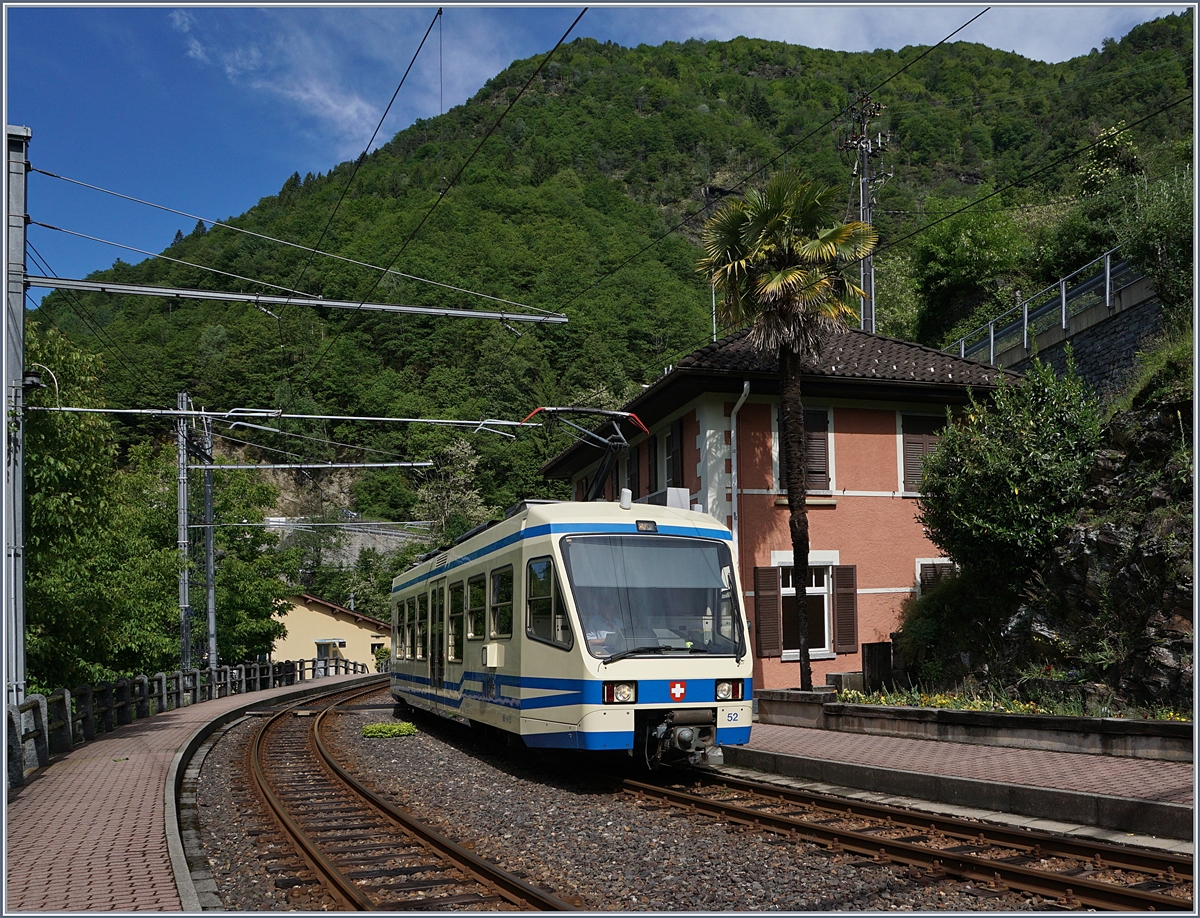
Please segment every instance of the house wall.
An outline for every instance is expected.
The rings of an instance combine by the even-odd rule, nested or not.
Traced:
[[[831,491],[808,496],[810,551],[857,568],[857,643],[884,641],[898,628],[901,603],[916,590],[918,560],[939,556],[916,519],[916,498],[902,495],[902,446],[900,420],[902,413],[944,414],[942,406],[838,402],[831,404],[809,403],[805,406],[829,411]],[[744,402],[737,419],[739,497],[738,556],[746,609],[752,622],[755,614],[753,568],[777,563],[791,551],[786,494],[778,489],[778,398],[752,396]],[[730,418],[736,399],[717,394],[700,397],[652,428],[652,435],[660,434],[673,420],[683,417],[684,465],[690,491],[712,517],[732,526]],[[798,663],[792,659],[756,658],[754,674],[756,688],[796,687],[799,683]],[[814,684],[824,684],[827,673],[861,671],[861,651],[812,660]],[[646,450],[643,444],[639,452],[643,494],[647,488]],[[665,451],[659,446],[659,487],[664,487]],[[644,444],[645,436],[630,443]]]
[[[287,629],[287,635],[276,642],[271,656],[278,661],[317,658],[317,639],[342,638],[346,643],[345,648],[331,648],[331,656],[370,665],[373,670],[374,660],[370,645],[382,643],[390,646],[390,629],[381,628],[378,623],[363,621],[321,603],[294,598],[290,610],[281,618]]]

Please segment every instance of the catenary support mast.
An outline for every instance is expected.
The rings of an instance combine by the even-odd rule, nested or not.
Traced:
[[[24,442],[23,411],[25,368],[25,291],[28,148],[31,132],[27,127],[7,126],[7,156],[6,185],[7,219],[5,224],[7,300],[4,355],[5,419],[3,438],[6,460],[6,472],[3,528],[5,551],[3,587],[6,700],[8,704],[19,704],[25,699],[26,687],[25,631],[24,501]]]

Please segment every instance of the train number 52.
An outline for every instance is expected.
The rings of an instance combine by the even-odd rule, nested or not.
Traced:
[[[739,712],[734,711],[732,712],[727,712],[727,722],[739,722]]]

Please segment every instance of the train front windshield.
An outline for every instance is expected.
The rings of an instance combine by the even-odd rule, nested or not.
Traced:
[[[745,652],[745,639],[737,610],[730,547],[717,541],[664,536],[581,536],[564,536],[561,545],[568,579],[590,654],[606,660],[616,655],[662,653],[735,655],[740,658]]]

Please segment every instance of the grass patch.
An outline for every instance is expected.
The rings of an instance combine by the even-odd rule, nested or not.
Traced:
[[[417,727],[409,722],[399,722],[397,723],[381,723],[367,724],[362,727],[362,736],[368,738],[385,738],[411,736],[418,733]]]

